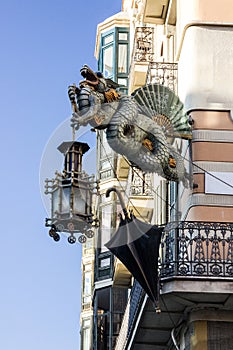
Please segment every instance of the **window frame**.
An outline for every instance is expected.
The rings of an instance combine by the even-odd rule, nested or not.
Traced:
[[[126,79],[127,84],[125,88],[120,88],[121,91],[127,94],[128,90],[129,63],[129,58],[130,52],[129,48],[130,42],[129,37],[130,35],[129,28],[123,27],[116,27],[111,30],[101,34],[100,49],[98,64],[98,70],[104,73],[104,66],[103,68],[104,60],[104,52],[108,47],[113,46],[113,51],[112,74],[106,77],[113,80],[116,82],[118,81],[118,78]],[[118,72],[119,56],[119,45],[126,45],[127,49],[126,66],[126,72]],[[111,37],[109,36],[113,35],[113,41],[105,43],[106,38]],[[119,38],[120,34],[126,34],[127,36],[125,40]]]

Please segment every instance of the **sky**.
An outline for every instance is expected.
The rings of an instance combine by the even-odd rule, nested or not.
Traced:
[[[81,244],[70,245],[64,236],[56,244],[48,235],[48,229],[44,227],[44,221],[47,216],[48,205],[41,190],[43,177],[47,174],[50,179],[59,165],[61,170],[63,160],[56,149],[61,142],[70,138],[69,120],[71,109],[66,88],[72,83],[78,83],[81,78],[79,71],[83,64],[87,64],[95,70],[97,66],[94,56],[96,30],[97,24],[121,10],[121,1],[96,0],[6,0],[0,0],[0,97],[1,131],[0,143],[2,152],[0,177],[1,181],[1,217],[0,264],[0,349],[9,350],[72,350],[79,349],[79,328],[81,267]],[[95,151],[92,139],[92,149],[85,163],[94,164],[91,160]],[[90,136],[88,130],[82,130],[80,136],[84,139]]]

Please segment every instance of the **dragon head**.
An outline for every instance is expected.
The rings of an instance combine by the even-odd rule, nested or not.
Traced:
[[[113,102],[118,100],[120,96],[116,89],[119,85],[110,79],[105,78],[101,72],[94,72],[89,66],[85,65],[81,68],[80,73],[84,79],[79,82],[79,88],[73,85],[69,87],[68,92],[73,108],[73,121],[80,125],[85,125],[88,123],[95,127],[105,127],[109,122],[111,118],[113,113],[110,112],[109,107],[105,107],[109,102]]]
[[[80,89],[81,89],[87,86],[91,87],[96,91],[104,93],[107,89],[107,80],[104,78],[102,73],[100,72],[94,72],[88,65],[84,65],[80,70],[80,73],[84,79],[79,82]]]

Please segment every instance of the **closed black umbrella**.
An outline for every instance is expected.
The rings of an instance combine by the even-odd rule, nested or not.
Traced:
[[[161,237],[164,227],[159,227],[155,225],[151,225],[143,222],[134,217],[132,214],[129,216],[122,198],[121,194],[117,188],[110,188],[106,193],[107,198],[112,190],[118,194],[123,210],[125,218],[120,217],[120,225],[116,232],[110,240],[105,245],[126,267],[140,284],[153,302],[157,305],[158,293],[158,264],[159,250],[161,239]]]

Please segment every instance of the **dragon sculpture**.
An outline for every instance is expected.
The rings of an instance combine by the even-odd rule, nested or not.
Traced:
[[[130,96],[121,94],[117,91],[118,85],[110,79],[104,78],[103,74],[99,72],[95,73],[85,64],[80,71],[84,80],[80,81],[79,86],[71,85],[68,89],[68,93],[72,106],[73,111],[72,118],[72,124],[77,130],[80,126],[89,124],[96,129],[106,129],[106,138],[111,148],[118,153],[126,156],[131,163],[145,172],[155,172],[171,181],[182,181],[187,184],[187,176],[182,157],[173,145],[174,140],[177,136],[186,139],[191,138],[191,132],[187,117],[183,112],[183,105],[177,96],[168,88],[163,85],[155,84],[146,85],[138,89]]]

